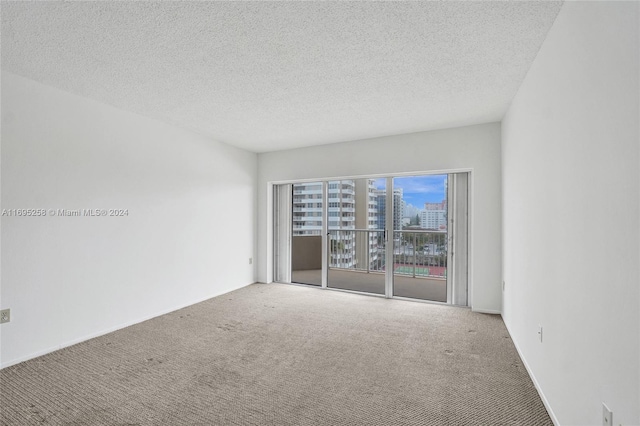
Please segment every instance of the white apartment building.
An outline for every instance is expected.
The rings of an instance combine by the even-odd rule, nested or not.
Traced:
[[[332,241],[330,264],[334,267],[347,268],[359,267],[366,269],[366,265],[357,265],[355,245],[357,240],[366,241],[366,235],[358,236],[363,232],[355,230],[375,229],[378,225],[375,186],[375,179],[361,180],[352,180],[332,181],[328,183],[327,211],[328,215],[328,228]],[[322,182],[317,182],[293,184],[293,236],[322,235]],[[368,239],[369,260],[372,264],[377,258],[377,236],[371,232]],[[356,201],[356,191],[364,195],[362,207]],[[356,218],[356,204],[362,213]]]
[[[441,203],[425,203],[424,205],[425,209],[420,212],[420,227],[426,229],[447,229],[447,203],[444,199]]]
[[[312,235],[321,235],[322,227],[322,182],[313,182],[293,185],[293,236]]]

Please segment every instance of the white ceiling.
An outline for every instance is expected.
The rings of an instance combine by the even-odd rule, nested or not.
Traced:
[[[185,127],[232,145],[260,152],[501,120],[562,5],[556,2],[103,2],[2,2],[2,69],[127,110]]]

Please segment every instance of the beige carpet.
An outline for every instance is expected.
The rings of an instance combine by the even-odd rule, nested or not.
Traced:
[[[548,425],[552,424],[499,316],[478,314],[466,309],[372,297],[282,284],[257,284],[0,371],[1,424],[6,425]]]

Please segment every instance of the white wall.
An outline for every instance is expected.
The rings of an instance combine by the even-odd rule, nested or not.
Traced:
[[[566,2],[503,121],[503,186],[504,318],[512,336],[558,423],[565,425],[600,425],[603,401],[614,411],[614,425],[640,425],[640,383],[639,227],[639,85],[638,2]],[[537,340],[537,324],[543,325],[543,344]]]
[[[257,156],[172,126],[126,112],[4,72],[2,78],[2,209],[30,208],[59,209],[121,208],[129,211],[128,217],[2,217],[2,267],[1,308],[11,308],[12,321],[2,325],[1,357],[3,366],[181,307],[254,282],[254,269],[247,259],[254,256]]]
[[[269,185],[273,182],[315,178],[367,176],[373,174],[391,174],[409,172],[443,171],[457,169],[472,169],[472,205],[473,211],[471,253],[471,295],[470,302],[475,310],[493,312],[499,312],[501,308],[501,256],[500,124],[495,123],[436,131],[386,137],[268,153],[258,155],[258,195],[259,214],[258,221],[258,281],[269,283],[272,279],[272,203]]]

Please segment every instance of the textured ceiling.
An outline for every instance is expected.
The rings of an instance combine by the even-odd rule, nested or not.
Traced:
[[[232,145],[260,152],[501,120],[562,5],[558,2],[84,2],[2,2],[2,69],[133,112],[185,127]]]

